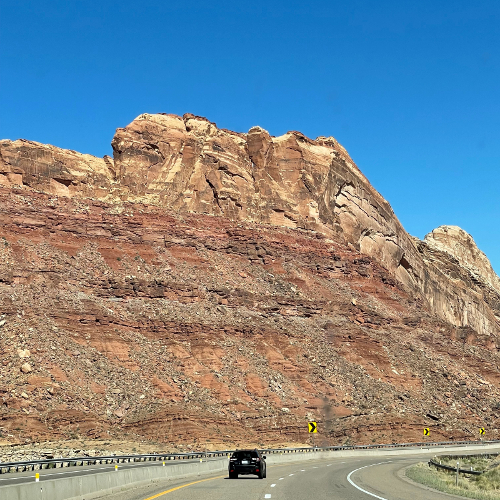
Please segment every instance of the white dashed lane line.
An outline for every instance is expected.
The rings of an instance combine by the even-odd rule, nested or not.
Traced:
[[[285,478],[279,478],[279,480],[283,480]]]
[[[276,486],[276,484],[271,484],[270,488],[271,487],[272,488]]]
[[[289,476],[293,476],[295,474],[292,473],[290,474],[289,475]]]
[[[263,498],[267,499],[271,498],[271,494],[265,494],[265,497]]]

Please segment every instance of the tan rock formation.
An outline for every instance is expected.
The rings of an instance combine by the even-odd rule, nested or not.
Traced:
[[[4,140],[0,141],[0,185],[7,186],[25,186],[59,196],[93,197],[104,198],[109,194],[114,175],[112,158],[106,157],[101,159],[93,156],[21,139],[14,141]]]
[[[430,233],[425,236],[424,241],[433,248],[449,254],[456,259],[461,266],[467,269],[475,276],[493,288],[500,293],[500,279],[494,271],[488,258],[477,246],[472,236],[458,226],[450,226],[444,225],[435,229]]]
[[[0,148],[4,184],[23,183],[34,188],[55,194],[154,204],[176,210],[223,216],[234,221],[249,221],[316,231],[332,239],[352,244],[354,248],[378,261],[414,293],[422,298],[434,313],[456,326],[469,326],[483,335],[499,331],[500,304],[498,278],[488,270],[477,253],[470,252],[460,257],[470,271],[486,272],[485,279],[496,291],[485,290],[484,280],[471,280],[461,269],[455,273],[459,278],[453,279],[434,263],[437,236],[433,238],[433,244],[421,244],[406,233],[386,200],[374,189],[339,143],[332,137],[311,140],[298,132],[291,132],[279,137],[273,137],[261,127],[253,127],[246,135],[221,129],[206,119],[191,115],[142,114],[127,127],[118,129],[112,142],[115,160],[101,159],[27,141],[1,141]]]

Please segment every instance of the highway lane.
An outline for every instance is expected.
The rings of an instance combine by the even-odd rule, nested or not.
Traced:
[[[149,461],[147,462],[137,462],[114,464],[103,464],[47,469],[34,471],[14,472],[0,475],[0,487],[5,486],[34,482],[37,471],[40,475],[40,482],[53,479],[81,476],[103,472],[113,472],[117,464],[120,470],[143,467],[163,467],[162,461]],[[165,461],[165,467],[181,464],[192,463],[197,463],[200,459],[187,459],[183,460],[170,460]],[[202,460],[207,461],[207,459]]]
[[[155,484],[103,497],[107,500],[241,500],[311,500],[371,500],[375,498],[382,500],[449,500],[450,496],[438,493],[411,483],[400,477],[401,470],[407,466],[422,461],[428,460],[434,454],[428,453],[418,456],[404,457],[387,456],[329,459],[318,461],[306,461],[283,465],[268,465],[267,478],[262,480],[249,476],[243,476],[236,480],[228,480],[227,473]]]

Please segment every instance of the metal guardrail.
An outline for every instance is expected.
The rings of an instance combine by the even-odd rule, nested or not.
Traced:
[[[480,471],[481,470],[465,469],[461,469],[459,468],[458,472],[465,474],[480,475],[498,466],[498,462],[490,465],[484,470]],[[443,464],[439,460],[439,463],[436,461],[438,457],[429,460],[429,465],[435,466],[437,468],[455,472],[457,471],[457,467]],[[497,453],[482,453],[475,455],[469,455],[472,456],[478,456],[490,458],[493,456],[498,458],[499,454]],[[453,455],[448,455],[440,458],[446,458],[459,461],[461,459],[465,456]]]
[[[457,472],[457,467],[446,465],[439,463],[438,463],[431,459],[428,464],[435,466],[437,468],[439,468],[453,472]],[[486,470],[481,471],[470,469],[464,469],[458,468],[458,473],[464,474],[475,475],[480,475],[486,472]]]
[[[108,464],[130,463],[154,461],[181,460],[226,457],[236,450],[178,453],[140,454],[133,455],[89,456],[45,459],[16,462],[0,462],[0,474],[54,468],[89,465]],[[484,441],[465,441],[422,442],[414,443],[397,443],[361,445],[318,447],[280,448],[264,448],[260,450],[264,453],[269,454],[310,453],[328,451],[404,448],[425,448],[450,445],[463,446],[474,444],[491,444],[500,443],[500,440]]]

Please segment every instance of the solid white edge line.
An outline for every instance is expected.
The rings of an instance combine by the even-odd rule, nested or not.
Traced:
[[[382,497],[367,491],[357,485],[351,480],[350,476],[354,473],[360,470],[365,468],[392,462],[393,461],[384,461],[386,462],[382,462],[361,467],[350,472],[347,477],[348,482],[357,489],[362,492],[368,495],[376,498],[380,500],[387,500],[386,498]]]

